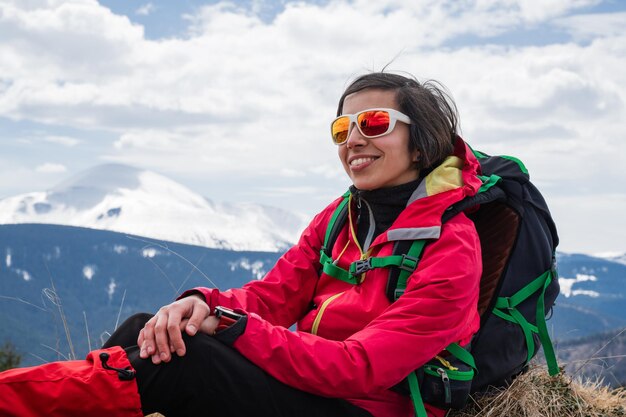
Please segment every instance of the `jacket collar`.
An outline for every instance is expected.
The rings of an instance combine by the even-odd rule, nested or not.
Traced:
[[[481,181],[477,176],[480,172],[480,165],[465,142],[459,137],[456,142],[453,154],[445,159],[443,163],[431,171],[419,184],[409,199],[406,209],[401,213],[388,230],[380,235],[372,243],[372,247],[390,241],[424,239],[439,239],[442,224],[441,219],[446,209],[466,197],[476,194],[481,185]]]

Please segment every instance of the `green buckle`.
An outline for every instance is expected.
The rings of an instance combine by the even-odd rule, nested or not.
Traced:
[[[415,257],[407,255],[408,254],[403,254],[402,257],[401,263],[398,267],[402,270],[409,272],[410,272],[414,271],[419,261],[419,259]]]

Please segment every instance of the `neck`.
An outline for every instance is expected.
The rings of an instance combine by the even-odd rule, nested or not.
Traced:
[[[396,186],[371,190],[360,190],[353,186],[350,189],[356,203],[357,221],[356,219],[357,238],[364,251],[375,238],[390,227],[399,215],[405,208],[410,197],[419,184],[422,179],[417,179],[410,182]]]

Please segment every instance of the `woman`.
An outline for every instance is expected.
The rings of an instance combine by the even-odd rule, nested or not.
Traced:
[[[96,384],[101,398],[87,402],[95,404],[93,409],[80,408],[64,411],[64,415],[96,415],[106,402],[108,415],[141,415],[159,411],[168,417],[211,415],[236,416],[260,415],[405,417],[414,414],[410,398],[392,389],[412,372],[437,355],[451,342],[467,345],[480,324],[476,308],[481,267],[479,242],[473,223],[461,213],[442,225],[441,216],[450,205],[477,192],[480,182],[476,175],[478,164],[456,132],[455,108],[437,86],[389,73],[371,73],[355,79],[342,95],[331,131],[342,164],[351,181],[348,219],[332,248],[333,264],[346,270],[356,260],[390,255],[396,240],[429,238],[417,269],[410,275],[404,295],[392,304],[385,294],[388,268],[372,269],[359,276],[355,285],[320,272],[320,253],[329,220],[342,199],[337,199],[313,219],[296,245],[285,254],[263,280],[221,293],[218,289],[198,288],[184,293],[179,300],[160,309],[155,316],[139,315],[127,320],[100,351],[93,352],[87,362],[78,360],[79,372],[61,364],[52,364],[59,379],[77,379],[76,372],[97,374],[100,382],[78,383],[75,396],[93,392]],[[22,395],[33,371],[20,371],[16,375],[0,376],[0,415],[37,415],[41,410],[27,412],[29,404],[8,395]],[[45,381],[33,389],[31,397],[43,401]],[[68,389],[57,389],[67,397],[55,396],[54,404],[71,396]],[[426,405],[430,416],[444,415],[442,411]],[[20,403],[21,414],[10,414],[13,404]],[[297,332],[288,330],[296,322]]]

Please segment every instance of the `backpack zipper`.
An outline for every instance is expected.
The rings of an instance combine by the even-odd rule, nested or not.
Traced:
[[[441,378],[442,381],[444,386],[444,391],[445,403],[447,404],[451,404],[451,395],[450,380],[448,375],[446,371],[442,368],[437,368],[437,372]]]

